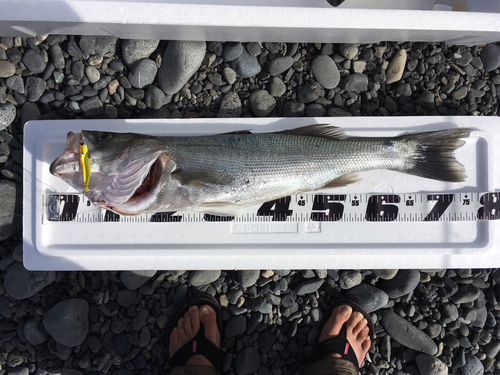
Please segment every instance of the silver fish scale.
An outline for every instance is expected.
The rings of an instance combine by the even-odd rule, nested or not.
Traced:
[[[402,163],[401,147],[395,142],[380,140],[359,141],[355,139],[339,140],[320,137],[294,135],[276,133],[266,134],[221,135],[210,137],[167,137],[159,139],[167,145],[167,153],[183,171],[197,170],[222,172],[235,178],[230,185],[214,185],[205,189],[194,189],[187,187],[188,192],[180,192],[176,189],[168,189],[167,185],[156,203],[172,202],[172,193],[183,206],[186,202],[178,196],[189,197],[191,205],[209,202],[233,202],[244,206],[270,200],[277,196],[284,196],[319,189],[346,173],[385,168],[393,169]]]

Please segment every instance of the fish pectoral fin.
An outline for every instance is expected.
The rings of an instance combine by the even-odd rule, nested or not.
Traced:
[[[288,129],[280,132],[280,133],[297,135],[310,136],[320,137],[340,140],[347,138],[347,137],[343,129],[339,127],[333,126],[329,124],[314,124],[310,125],[292,129]]]
[[[326,184],[322,189],[327,188],[340,187],[355,183],[361,180],[362,179],[358,177],[356,173],[350,173],[348,174],[342,175]]]
[[[243,207],[235,203],[227,202],[207,202],[199,205],[198,206],[199,211],[208,214],[216,215],[221,216],[237,216],[242,208]]]
[[[222,172],[207,170],[191,170],[187,171],[177,170],[171,173],[172,178],[174,178],[178,181],[179,185],[185,186],[189,186],[199,188],[210,187],[214,185],[228,185],[235,179],[231,176]]]

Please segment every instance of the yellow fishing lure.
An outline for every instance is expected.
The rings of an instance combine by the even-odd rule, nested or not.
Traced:
[[[88,148],[84,141],[80,141],[79,146],[79,156],[80,164],[82,171],[84,187],[84,192],[85,194],[88,190],[89,181],[90,177],[90,165]]]

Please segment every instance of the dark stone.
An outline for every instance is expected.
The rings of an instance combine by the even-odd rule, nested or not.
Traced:
[[[364,74],[360,73],[356,73],[348,76],[344,81],[343,86],[344,90],[348,91],[352,91],[361,92],[366,91],[368,87],[368,77]]]
[[[488,72],[492,71],[500,67],[500,46],[495,44],[486,44],[482,49],[480,55],[483,65],[484,70]]]
[[[382,318],[382,325],[389,335],[395,340],[401,344],[411,349],[419,351],[433,356],[437,353],[438,349],[436,345],[432,339],[422,331],[417,328],[405,319],[396,314],[391,310],[385,310],[381,312]]]
[[[31,72],[36,74],[41,73],[45,70],[46,66],[46,64],[41,55],[31,49],[28,49],[24,54],[24,55],[22,60],[24,64]]]
[[[377,286],[388,294],[390,298],[397,298],[405,295],[413,291],[417,286],[420,281],[420,274],[418,270],[407,269],[399,270],[395,277],[389,280],[380,280]]]
[[[372,312],[377,310],[383,307],[387,304],[389,300],[389,296],[382,290],[373,286],[368,284],[363,283],[348,290],[347,289],[346,296],[347,298],[355,302],[368,312]]]
[[[101,116],[104,112],[104,108],[102,103],[98,97],[96,96],[97,97],[93,97],[83,100],[81,104],[80,103],[80,107],[84,115],[88,117]]]
[[[257,371],[261,364],[261,361],[259,351],[252,347],[246,347],[237,354],[235,362],[235,368],[236,374],[241,375],[248,375],[252,374]]]
[[[225,42],[223,46],[222,52],[222,56],[225,61],[229,62],[234,60],[240,56],[243,52],[243,47],[241,43],[239,42]]]
[[[4,285],[7,292],[12,298],[18,299],[22,299],[31,297],[40,291],[55,280],[56,276],[55,272],[51,271],[36,271],[38,272],[29,271],[24,267],[22,263],[15,263],[6,272],[4,280]]]
[[[89,305],[83,298],[72,298],[61,301],[51,308],[45,315],[43,319],[43,324],[45,328],[55,341],[69,347],[74,347],[80,345],[85,339],[88,333],[89,327]]]
[[[5,240],[22,229],[22,187],[13,182],[4,179],[0,181],[0,241]]]
[[[32,76],[26,78],[25,91],[26,95],[26,99],[30,102],[34,102],[38,101],[45,91],[46,86],[46,82],[40,78]]]
[[[230,62],[230,67],[242,78],[249,78],[259,74],[261,70],[261,66],[258,61],[257,57],[250,55],[244,48],[242,53],[239,57],[234,60]]]

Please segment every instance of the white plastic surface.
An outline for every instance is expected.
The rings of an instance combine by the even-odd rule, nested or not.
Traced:
[[[160,0],[156,1],[106,0],[0,0],[0,36],[33,36],[38,34],[111,35],[126,39],[254,41],[273,42],[302,42],[369,43],[383,41],[402,41],[447,42],[451,44],[479,44],[500,40],[499,2],[494,0],[456,0],[456,9],[470,10],[464,12],[432,11],[434,0],[346,0],[339,8],[333,8],[324,0]]]
[[[500,267],[500,253],[498,236],[500,221],[475,222],[377,223],[321,223],[321,230],[329,236],[327,241],[319,242],[299,224],[299,230],[264,235],[257,233],[244,234],[231,232],[230,223],[191,223],[182,227],[175,223],[65,223],[42,225],[42,197],[44,193],[70,191],[71,187],[49,173],[49,165],[65,148],[67,131],[79,132],[84,129],[126,132],[139,132],[156,135],[214,134],[237,130],[274,131],[316,123],[331,123],[345,129],[349,136],[393,136],[407,131],[416,132],[458,127],[470,127],[476,129],[463,147],[456,152],[457,157],[465,166],[468,177],[464,183],[447,183],[419,178],[389,171],[373,171],[360,174],[363,180],[353,185],[333,190],[337,193],[495,192],[500,186],[500,175],[498,166],[500,139],[500,119],[495,117],[347,117],[343,118],[264,118],[161,120],[105,120],[29,121],[25,127],[24,174],[24,264],[31,270],[110,269],[237,269],[396,268]],[[76,233],[85,240],[72,241]]]

